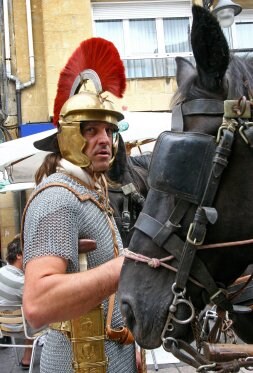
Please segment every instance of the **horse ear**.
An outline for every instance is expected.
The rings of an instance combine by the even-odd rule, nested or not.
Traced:
[[[186,59],[182,57],[176,57],[175,59],[177,68],[176,73],[176,79],[178,87],[182,87],[181,86],[186,80],[187,79],[194,74],[196,74],[196,70],[192,63]]]
[[[214,16],[206,9],[200,6],[195,5],[192,7],[193,21],[191,33],[191,42],[194,56],[196,61],[196,65],[199,75],[200,80],[204,87],[212,90],[216,90],[222,87],[222,81],[229,63],[229,47],[220,25]]]

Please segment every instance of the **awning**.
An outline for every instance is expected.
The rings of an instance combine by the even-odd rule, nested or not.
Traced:
[[[0,171],[4,171],[5,167],[16,161],[23,159],[31,155],[34,155],[40,151],[33,146],[34,141],[41,139],[50,135],[56,132],[58,130],[54,129],[52,130],[46,131],[33,135],[5,142],[0,145]]]

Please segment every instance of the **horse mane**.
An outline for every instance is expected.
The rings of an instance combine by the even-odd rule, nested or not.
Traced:
[[[253,96],[253,56],[247,55],[241,57],[231,54],[230,57],[230,62],[225,76],[223,80],[223,84],[227,84],[225,83],[228,82],[228,89],[227,96],[223,99],[238,99],[244,95],[249,96],[249,94]],[[192,66],[195,71],[190,76],[180,83],[180,85],[172,98],[170,105],[171,109],[176,105],[185,101],[196,99],[200,97],[207,98],[220,99],[219,95],[215,92],[211,92],[203,87],[199,85],[197,69]],[[186,59],[185,61],[191,64]]]
[[[176,91],[171,100],[170,104],[170,108],[171,110],[178,104],[187,101],[197,99],[200,97],[205,98],[210,98],[217,99],[218,97],[217,93],[208,91],[203,87],[199,86],[198,81],[198,76],[197,71],[195,68],[195,73],[193,74],[182,82]]]
[[[235,55],[231,55],[230,63],[226,74],[228,79],[229,83],[228,99],[238,99],[244,95],[248,97],[253,94],[253,59],[252,55],[247,55],[240,57]]]

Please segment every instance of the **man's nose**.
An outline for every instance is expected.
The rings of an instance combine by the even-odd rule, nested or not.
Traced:
[[[107,130],[108,129],[101,129],[99,132],[99,141],[103,142],[110,143],[110,135]]]

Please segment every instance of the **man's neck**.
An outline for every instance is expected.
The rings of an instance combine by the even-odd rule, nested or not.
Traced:
[[[9,264],[16,268],[20,270],[24,270],[23,269],[22,261],[16,260],[18,261],[13,262],[15,263]]]

